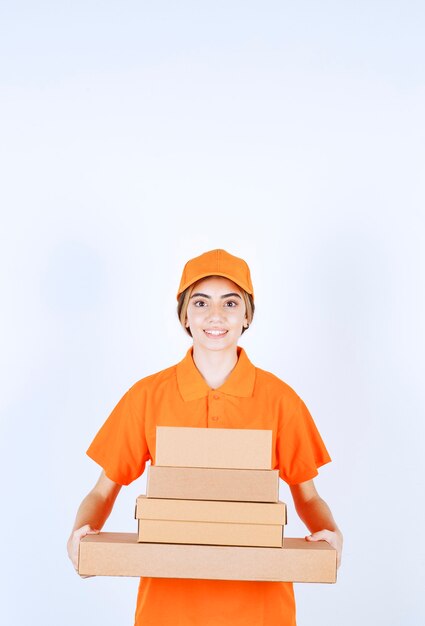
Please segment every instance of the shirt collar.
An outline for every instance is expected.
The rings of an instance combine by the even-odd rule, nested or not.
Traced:
[[[179,362],[176,367],[177,373],[177,384],[184,401],[188,401],[198,399],[207,396],[211,390],[196,367],[193,358],[193,346],[190,347],[182,361]],[[225,394],[240,397],[249,397],[253,394],[255,379],[255,367],[250,361],[243,347],[237,346],[238,359],[237,363],[226,381],[216,391]]]

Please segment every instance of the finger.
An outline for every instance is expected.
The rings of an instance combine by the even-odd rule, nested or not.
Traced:
[[[332,535],[331,531],[326,530],[322,530],[311,534],[312,535],[306,536],[306,540],[309,541],[319,541],[323,540],[328,541],[331,539]]]
[[[73,532],[72,536],[68,543],[68,554],[71,561],[78,574],[78,566],[77,568],[78,561],[79,545],[82,538],[87,535],[92,534],[99,534],[100,530],[92,528],[88,523]]]
[[[75,533],[78,537],[83,536],[91,531],[91,527],[88,525],[84,525],[84,526],[76,530]]]
[[[86,525],[78,529],[74,532],[74,540],[78,542],[80,541],[80,539],[88,534],[99,534],[100,531],[97,529],[92,529],[90,525]]]
[[[321,541],[325,541],[333,548],[339,553],[341,551],[340,546],[338,542],[338,539],[335,533],[327,530],[322,530],[324,531],[319,531],[305,538],[308,541],[312,542]]]

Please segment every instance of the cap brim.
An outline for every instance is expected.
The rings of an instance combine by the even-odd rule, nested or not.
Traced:
[[[209,273],[202,273],[198,275],[193,279],[189,282],[182,284],[177,294],[177,299],[180,297],[181,293],[187,289],[191,285],[192,285],[202,279],[211,276],[221,276],[226,278],[230,280],[236,284],[245,291],[253,296],[253,290],[247,285],[240,282],[242,281],[237,281],[233,277],[226,273],[217,271],[213,274]]]

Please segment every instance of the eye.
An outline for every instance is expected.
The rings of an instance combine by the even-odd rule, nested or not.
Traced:
[[[234,300],[229,300],[227,301],[226,302],[226,306],[230,306],[232,308],[236,306],[238,306],[238,302]]]
[[[195,300],[193,303],[194,306],[199,307],[203,307],[205,305],[206,307],[206,302],[203,300]]]

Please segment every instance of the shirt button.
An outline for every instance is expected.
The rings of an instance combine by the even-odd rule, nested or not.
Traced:
[[[217,421],[219,419],[218,416],[212,416],[211,418],[213,421]]]
[[[216,400],[220,399],[220,396],[216,394],[214,396],[213,394],[213,398]]]

